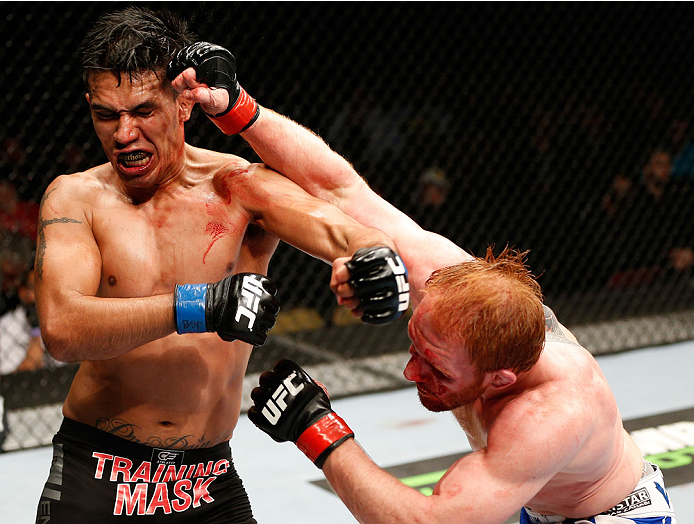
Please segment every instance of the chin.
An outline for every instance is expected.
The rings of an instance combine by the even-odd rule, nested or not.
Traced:
[[[427,395],[418,390],[418,394],[420,402],[427,410],[434,412],[441,412],[450,411],[452,408],[440,400]]]
[[[479,399],[482,393],[480,385],[454,394],[450,394],[444,398],[439,397],[431,394],[418,388],[418,393],[421,404],[430,411],[435,412],[453,411],[452,410],[472,403]]]

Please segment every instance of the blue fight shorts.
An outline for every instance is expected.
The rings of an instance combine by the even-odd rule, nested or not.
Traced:
[[[60,429],[53,439],[53,459],[49,475],[39,502],[36,519],[37,524],[62,524],[123,522],[130,519],[147,523],[235,524],[255,524],[247,494],[234,467],[228,441],[210,448],[188,450],[155,448],[135,443],[70,419],[64,419]]]
[[[556,523],[571,524],[676,524],[675,514],[668,495],[664,487],[663,474],[656,465],[647,462],[646,464],[652,466],[651,472],[644,474],[632,493],[621,502],[612,508],[596,516],[573,519],[555,515],[544,515],[536,513],[526,508],[522,508],[520,516],[520,524],[552,524]]]

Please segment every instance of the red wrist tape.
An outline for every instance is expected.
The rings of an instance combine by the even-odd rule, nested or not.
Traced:
[[[340,443],[350,437],[354,436],[353,432],[341,417],[335,413],[331,412],[313,424],[302,433],[296,442],[297,447],[311,460],[320,468],[327,457],[330,451]],[[320,456],[327,451],[329,451],[324,456]]]
[[[217,117],[210,117],[213,123],[227,135],[237,134],[245,130],[253,124],[259,115],[259,107],[256,101],[241,87],[239,96],[233,107],[224,115]]]

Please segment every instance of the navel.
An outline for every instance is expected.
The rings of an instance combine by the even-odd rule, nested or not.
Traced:
[[[108,284],[111,286],[115,286],[117,283],[117,279],[114,275],[110,275],[108,278]]]

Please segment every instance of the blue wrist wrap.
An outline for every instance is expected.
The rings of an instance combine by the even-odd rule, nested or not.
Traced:
[[[176,325],[178,334],[191,333],[202,333],[207,331],[205,312],[207,290],[208,284],[189,284],[187,285],[176,286],[175,303]]]

